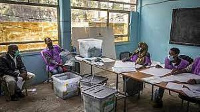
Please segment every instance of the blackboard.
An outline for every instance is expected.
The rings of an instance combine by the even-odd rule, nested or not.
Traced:
[[[178,9],[173,9],[172,20],[171,30],[170,35],[170,44],[180,44],[187,45],[200,46],[200,8],[182,8]]]

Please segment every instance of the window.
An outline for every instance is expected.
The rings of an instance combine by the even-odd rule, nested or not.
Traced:
[[[72,27],[112,27],[113,29],[114,34],[115,38],[115,42],[122,42],[129,41],[129,31],[130,11],[135,11],[136,1],[137,0],[100,0],[102,1],[96,0],[71,0],[71,17]]]
[[[10,44],[17,44],[19,47],[20,51],[29,51],[42,49],[46,47],[44,43],[44,38],[49,37],[57,44],[58,42],[58,34],[57,13],[57,0],[10,0],[3,3],[0,3],[0,52],[4,52],[7,51],[7,46]]]

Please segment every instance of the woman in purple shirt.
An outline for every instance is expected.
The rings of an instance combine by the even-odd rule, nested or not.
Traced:
[[[165,68],[173,70],[172,71],[171,75],[172,73],[173,75],[174,71],[180,70],[186,68],[189,64],[189,62],[180,58],[179,57],[180,50],[177,48],[171,48],[169,52],[168,58],[167,56],[165,59]],[[155,91],[154,103],[153,107],[158,108],[162,107],[163,105],[162,98],[164,93],[164,89],[163,88],[159,88],[159,89]],[[156,67],[160,67],[158,64]]]
[[[145,65],[143,66],[151,65],[150,53],[149,55],[148,50],[148,45],[144,42],[139,42],[138,45],[138,47],[128,59],[123,59],[123,61],[131,61],[137,63],[135,64]]]

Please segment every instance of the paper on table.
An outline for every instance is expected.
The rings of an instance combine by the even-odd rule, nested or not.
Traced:
[[[200,92],[198,91],[190,90],[187,88],[183,88],[182,90],[187,96],[196,98],[200,98]]]
[[[183,85],[187,87],[191,90],[193,90],[200,91],[200,84],[195,84],[193,85],[189,84],[185,84]]]
[[[162,82],[161,78],[156,76],[151,76],[153,77],[142,78],[143,80],[152,84],[154,84]]]
[[[158,68],[153,67],[148,69],[147,69],[140,71],[140,72],[148,74],[155,76],[163,76],[171,72],[171,70],[170,69]]]
[[[108,58],[101,58],[103,62],[114,62],[115,60]]]
[[[166,86],[166,88],[178,90],[182,90],[183,86],[183,84],[179,84],[171,82],[168,82]]]
[[[163,81],[166,82],[173,81],[186,82],[190,79],[200,79],[200,76],[190,73],[182,73],[182,74],[167,76],[162,78]]]
[[[117,73],[121,73],[126,72],[136,71],[137,70],[133,67],[126,67],[128,68],[124,67],[126,68],[120,67],[112,67],[112,70]]]
[[[130,68],[135,67],[135,63],[133,62],[123,62],[120,60],[116,60],[118,61],[115,61],[114,67],[121,67],[125,68],[130,67]]]

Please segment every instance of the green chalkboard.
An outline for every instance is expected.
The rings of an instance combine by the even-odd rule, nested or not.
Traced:
[[[172,20],[170,36],[170,40],[169,43],[172,44],[180,44],[187,45],[200,46],[200,8],[181,8],[179,9],[173,9]]]

